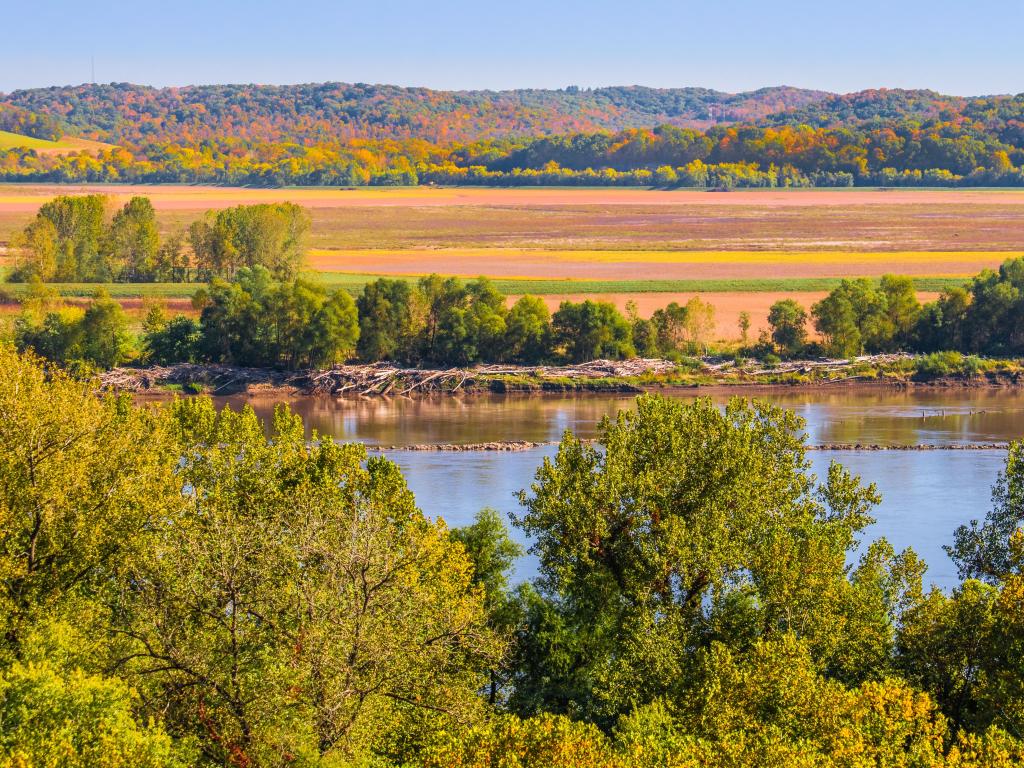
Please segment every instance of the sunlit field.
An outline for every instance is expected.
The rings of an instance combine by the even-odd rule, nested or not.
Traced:
[[[42,154],[65,154],[84,150],[94,152],[99,150],[112,148],[112,145],[68,136],[56,141],[34,138],[0,130],[0,150],[17,149],[30,149]]]
[[[683,301],[698,293],[716,305],[719,335],[735,336],[739,311],[750,311],[756,333],[772,301],[790,295],[808,306],[846,277],[898,273],[912,275],[922,300],[1024,250],[1024,190],[822,190],[656,191],[639,189],[337,188],[242,189],[188,186],[40,185],[0,185],[0,249],[32,219],[40,204],[59,194],[106,192],[115,206],[138,194],[152,198],[163,234],[182,230],[208,210],[249,203],[291,201],[306,206],[311,218],[308,267],[324,283],[357,294],[365,283],[384,275],[414,280],[432,272],[469,278],[486,275],[508,296],[542,295],[552,307],[565,298],[605,298],[622,307],[633,301],[644,314],[671,301]],[[186,312],[195,284],[114,284],[106,288],[138,314],[140,300],[159,296]],[[65,296],[86,297],[97,287],[90,284],[55,285]]]

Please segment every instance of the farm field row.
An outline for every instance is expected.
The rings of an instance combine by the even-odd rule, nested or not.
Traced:
[[[310,267],[321,272],[352,272],[400,275],[433,273],[466,276],[484,275],[495,278],[563,279],[608,281],[751,280],[799,278],[835,278],[893,273],[932,277],[959,277],[972,275],[987,267],[996,267],[1010,254],[990,251],[893,252],[781,251],[688,251],[487,249],[387,249],[311,250],[309,257]]]
[[[590,297],[612,295],[651,296],[650,301],[667,303],[666,295],[683,294],[824,294],[839,284],[839,278],[768,278],[748,280],[574,280],[497,278],[492,281],[497,289],[507,295],[569,296]],[[65,297],[89,297],[100,287],[110,295],[121,300],[154,298],[173,299],[189,299],[203,283],[51,283],[51,287]],[[356,296],[366,283],[385,276],[416,280],[418,275],[394,275],[347,273],[321,273],[315,276],[330,289],[343,288]],[[962,284],[964,280],[958,277],[927,277],[913,279],[919,293],[936,294],[946,288]],[[23,295],[28,288],[25,284],[3,284],[2,290],[14,296]]]
[[[58,194],[104,192],[118,205],[134,193],[151,197],[164,233],[185,228],[205,211],[243,203],[293,201],[308,208],[312,221],[310,247],[327,250],[363,249],[482,248],[551,250],[730,251],[1019,251],[1024,243],[1024,190],[747,190],[728,193],[626,189],[484,189],[474,188],[262,189],[156,186],[0,185],[0,244],[26,225],[42,203]]]

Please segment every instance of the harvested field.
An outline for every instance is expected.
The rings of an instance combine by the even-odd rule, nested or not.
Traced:
[[[104,192],[119,204],[135,193],[152,197],[163,230],[186,226],[205,210],[246,203],[290,200],[310,208],[313,224],[311,246],[325,249],[509,248],[569,250],[890,251],[1008,251],[1021,248],[1024,240],[1024,190],[743,190],[724,194],[690,190],[584,189],[381,188],[349,190],[319,188],[253,189],[176,186],[60,185],[0,185],[0,242],[26,223],[42,202],[58,194]]]
[[[596,189],[379,188],[350,190],[319,188],[251,189],[190,186],[44,185],[0,185],[0,258],[11,235],[30,221],[40,204],[58,194],[104,192],[117,204],[138,193],[152,197],[163,232],[184,228],[207,210],[246,203],[290,200],[308,207],[312,219],[310,265],[328,285],[358,292],[366,281],[381,275],[414,277],[433,272],[470,278],[487,274],[506,294],[544,294],[552,306],[567,296],[578,300],[606,295],[620,306],[634,298],[643,316],[673,300],[685,300],[698,291],[718,308],[718,336],[735,339],[738,312],[750,311],[756,335],[773,300],[791,295],[808,306],[843,277],[897,273],[914,275],[924,300],[945,287],[1024,251],[1024,190],[743,190],[724,194],[690,190]],[[196,286],[151,284],[108,286],[113,296],[124,297],[162,296],[175,302],[170,311],[189,311],[187,300]],[[95,286],[58,286],[66,294],[88,296]],[[129,306],[135,320],[142,307]]]
[[[448,275],[520,278],[615,280],[673,279],[698,280],[871,276],[889,273],[936,276],[969,276],[987,267],[997,267],[1010,254],[987,251],[898,252],[782,251],[697,251],[462,249],[388,250],[380,249],[324,250],[316,249],[310,252],[309,265],[321,272],[353,272],[400,275],[437,273]]]
[[[48,197],[55,194],[100,192],[120,196],[145,195],[161,199],[163,208],[198,208],[225,207],[244,203],[289,200],[311,207],[388,206],[402,207],[520,205],[558,206],[575,205],[699,204],[720,207],[751,205],[785,207],[916,204],[938,201],[945,204],[1015,203],[1024,206],[1024,190],[1010,189],[745,189],[724,193],[693,189],[657,190],[638,188],[588,188],[388,187],[351,188],[324,187],[260,188],[217,187],[196,185],[36,184],[15,185],[0,185],[0,208],[12,198]]]

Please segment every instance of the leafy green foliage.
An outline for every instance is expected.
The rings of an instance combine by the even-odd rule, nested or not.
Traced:
[[[89,384],[75,381],[57,369],[43,370],[34,358],[17,356],[9,347],[0,347],[0,569],[0,620],[2,624],[2,655],[20,656],[25,632],[34,620],[104,588],[122,558],[139,545],[144,530],[178,502],[168,491],[173,470],[160,426],[147,412],[133,408],[122,399],[95,397]]]
[[[52,361],[67,364],[83,362],[102,368],[110,368],[125,362],[131,355],[131,344],[127,329],[128,322],[120,303],[110,298],[103,289],[98,289],[84,311],[77,307],[64,306],[53,296],[43,293],[30,299],[14,322],[14,342],[20,350],[29,350]]]
[[[799,633],[814,649],[818,662],[853,680],[867,674],[892,640],[888,618],[897,608],[897,597],[921,576],[909,563],[912,554],[867,563],[848,580],[845,559],[878,496],[835,465],[823,484],[809,476],[797,417],[766,405],[732,401],[723,414],[706,399],[690,404],[642,395],[635,411],[600,424],[599,450],[567,434],[554,461],[546,459],[530,492],[521,496],[527,510],[519,522],[535,542],[531,550],[539,557],[544,595],[551,603],[546,622],[576,638],[572,675],[582,680],[566,687],[592,687],[586,715],[602,719],[624,714],[631,702],[684,696],[688,683],[686,650],[718,637],[741,643],[787,631]],[[876,622],[837,637],[835,633],[867,601]],[[882,644],[882,653],[864,654],[864,642]],[[550,701],[557,712],[569,702]]]
[[[204,219],[193,223],[189,229],[189,237],[197,273],[204,278],[232,278],[242,268],[264,267],[278,280],[294,280],[304,257],[304,239],[310,225],[309,216],[302,208],[292,203],[244,205],[208,213]]]
[[[12,768],[43,768],[54,764],[71,768],[186,768],[194,756],[177,744],[158,726],[142,726],[135,720],[133,709],[136,703],[127,685],[120,679],[88,675],[78,670],[64,672],[45,662],[32,664],[15,663],[0,674],[0,765]]]
[[[808,318],[807,311],[794,300],[790,299],[784,299],[774,303],[769,310],[768,321],[771,328],[771,338],[775,345],[784,353],[791,356],[797,354],[804,346],[807,340],[806,325]]]
[[[618,359],[633,356],[632,331],[627,321],[610,302],[586,300],[580,303],[563,302],[552,317],[552,330],[557,344],[563,348],[566,359],[572,362],[582,362],[599,358]]]
[[[821,481],[809,474],[801,420],[767,404],[733,400],[723,410],[704,399],[689,404],[651,396],[601,424],[596,447],[567,433],[556,456],[541,465],[518,522],[532,538],[541,578],[511,589],[508,573],[520,550],[493,509],[456,531],[422,515],[396,464],[313,434],[283,405],[267,425],[251,410],[218,409],[206,398],[179,400],[159,409],[137,407],[0,346],[0,767],[52,766],[284,766],[503,766],[629,768],[764,766],[1010,768],[1024,756],[1024,579],[1024,534],[1015,515],[1020,450],[1014,446],[987,521],[966,528],[953,551],[970,578],[950,594],[921,592],[922,562],[880,540],[854,551],[878,494],[836,464]],[[270,276],[246,273],[247,293],[274,289]],[[152,308],[146,324],[166,328],[160,307]],[[487,305],[486,284],[474,289]]]
[[[345,360],[355,350],[360,330],[355,302],[347,292],[335,291],[329,294],[321,285],[302,278],[289,282],[276,282],[266,268],[257,266],[238,270],[237,282],[228,283],[217,278],[194,298],[194,302],[201,307],[199,348],[201,356],[212,361],[254,366],[298,368],[328,365]],[[161,343],[164,337],[150,333],[146,339]]]
[[[175,232],[161,245],[154,210],[149,198],[133,197],[106,222],[107,198],[101,195],[59,196],[41,207],[35,219],[14,240],[16,263],[8,278],[14,281],[115,282],[187,281],[193,274],[207,280],[217,277],[233,277],[240,268],[262,266],[280,280],[295,278],[304,258],[309,218],[303,209],[291,203],[240,206],[210,213],[189,228],[190,255],[185,249],[185,237]]]
[[[132,593],[124,595],[120,667],[146,691],[152,712],[167,712],[175,731],[194,734],[213,761],[277,764],[291,755],[303,760],[367,749],[419,712],[441,712],[457,718],[473,718],[481,703],[475,695],[484,667],[500,654],[500,642],[486,629],[483,591],[471,583],[472,566],[462,547],[453,543],[443,524],[428,521],[417,508],[395,464],[378,457],[365,462],[364,449],[323,440],[307,444],[301,420],[281,408],[276,413],[270,441],[252,410],[216,412],[208,399],[177,402],[170,411],[185,463],[180,473],[188,502],[177,517],[155,531],[149,548],[128,565]]]
[[[954,533],[954,544],[947,548],[947,552],[957,565],[961,577],[965,579],[982,579],[991,583],[997,583],[1012,571],[1014,564],[1014,554],[1011,547],[1011,538],[1016,531],[1024,526],[1024,443],[1015,442],[1010,445],[1004,470],[1000,473],[992,492],[992,508],[983,521],[972,520],[968,524],[959,526]]]

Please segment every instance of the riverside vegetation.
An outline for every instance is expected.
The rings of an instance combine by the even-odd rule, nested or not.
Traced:
[[[506,573],[519,551],[497,514],[483,510],[472,525],[454,530],[421,514],[397,466],[358,447],[305,436],[302,422],[284,407],[277,409],[269,438],[252,410],[218,410],[203,397],[143,409],[6,346],[0,348],[0,762],[6,766],[424,766],[590,766],[595,768],[779,766],[932,766],[1002,768],[1024,761],[1024,445],[1012,445],[987,517],[950,532],[950,551],[963,581],[949,593],[923,589],[921,559],[880,540],[865,543],[847,565],[879,499],[876,490],[834,463],[823,478],[810,476],[801,419],[765,403],[734,399],[723,411],[704,398],[688,404],[648,395],[600,425],[596,447],[567,432],[555,456],[540,466],[514,521],[530,538],[541,569],[537,580],[511,588]]]

